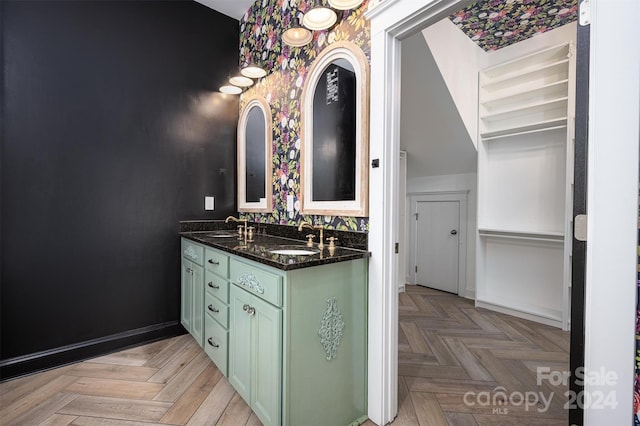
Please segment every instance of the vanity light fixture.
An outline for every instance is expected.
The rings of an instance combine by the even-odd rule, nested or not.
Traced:
[[[300,21],[298,17],[294,17],[289,28],[283,33],[282,38],[283,42],[288,45],[294,47],[300,47],[305,45],[309,43],[312,39],[312,33],[308,29],[301,26]]]
[[[358,7],[362,4],[363,0],[328,0],[330,6],[334,8],[335,9],[342,10],[346,10],[353,9]]]
[[[250,63],[242,68],[240,72],[244,76],[252,79],[256,79],[264,77],[267,73],[263,68],[258,65],[254,63]]]
[[[304,14],[302,22],[305,27],[311,30],[317,31],[318,30],[324,30],[332,27],[337,22],[338,18],[336,11],[324,5],[322,1],[317,1],[315,6],[314,6]]]
[[[242,93],[242,89],[239,87],[231,85],[227,85],[220,87],[219,91],[222,93],[227,94],[236,95]]]
[[[243,88],[252,86],[255,83],[252,79],[241,75],[237,75],[237,76],[232,77],[229,79],[229,83],[235,86],[237,86]]]

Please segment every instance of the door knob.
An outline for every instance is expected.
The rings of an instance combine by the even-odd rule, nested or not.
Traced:
[[[451,230],[450,233],[452,235],[457,235],[457,230],[453,229],[455,230]]]

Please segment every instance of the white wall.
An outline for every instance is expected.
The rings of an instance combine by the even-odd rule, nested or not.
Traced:
[[[410,179],[407,182],[407,203],[409,203],[409,196],[416,193],[433,192],[461,191],[468,190],[467,201],[467,213],[466,234],[467,238],[466,245],[466,287],[464,291],[464,296],[473,299],[475,296],[475,284],[476,280],[475,275],[476,256],[475,237],[477,226],[477,173],[467,173],[465,174],[444,175],[436,176],[428,176]],[[409,253],[406,264],[407,276],[407,283],[414,283],[413,276],[410,272],[410,262],[414,255],[412,246],[410,248],[410,239],[406,240],[406,252]],[[407,204],[407,214],[406,219],[409,224],[411,219],[411,207]]]
[[[477,116],[478,100],[478,70],[484,68],[487,62],[487,53],[462,32],[459,28],[448,19],[444,19],[428,27],[421,32],[436,61],[438,67],[462,118],[467,131],[472,142],[477,148],[477,126],[478,120]]]
[[[633,404],[634,364],[634,326],[636,314],[637,238],[640,93],[640,50],[638,44],[640,29],[637,19],[640,14],[640,3],[636,0],[591,0],[588,163],[587,249],[585,289],[585,367],[588,372],[606,371],[608,377],[614,373],[617,377],[611,380],[587,381],[584,396],[590,396],[605,395],[613,404],[586,407],[584,425],[589,426],[630,424]]]
[[[432,55],[422,36],[419,34],[402,41],[401,111],[400,124],[401,149],[407,151],[407,175],[409,177],[476,172],[477,153],[444,80]]]

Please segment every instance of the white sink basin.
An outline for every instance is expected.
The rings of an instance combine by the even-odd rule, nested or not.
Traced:
[[[304,256],[313,255],[319,253],[318,251],[307,250],[303,249],[278,249],[274,250],[270,250],[269,252],[275,254],[283,255],[300,256]]]
[[[220,238],[229,238],[234,237],[238,234],[233,233],[223,232],[215,232],[217,233],[212,233],[204,235],[207,237]]]

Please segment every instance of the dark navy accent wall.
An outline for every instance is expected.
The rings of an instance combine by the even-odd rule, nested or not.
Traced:
[[[1,238],[0,364],[4,378],[179,332],[179,220],[223,218],[237,210],[235,197],[237,98],[215,93],[230,71],[237,67],[239,22],[192,1],[1,1],[0,9],[2,45],[1,150]],[[215,212],[204,212],[204,195],[215,195]]]

